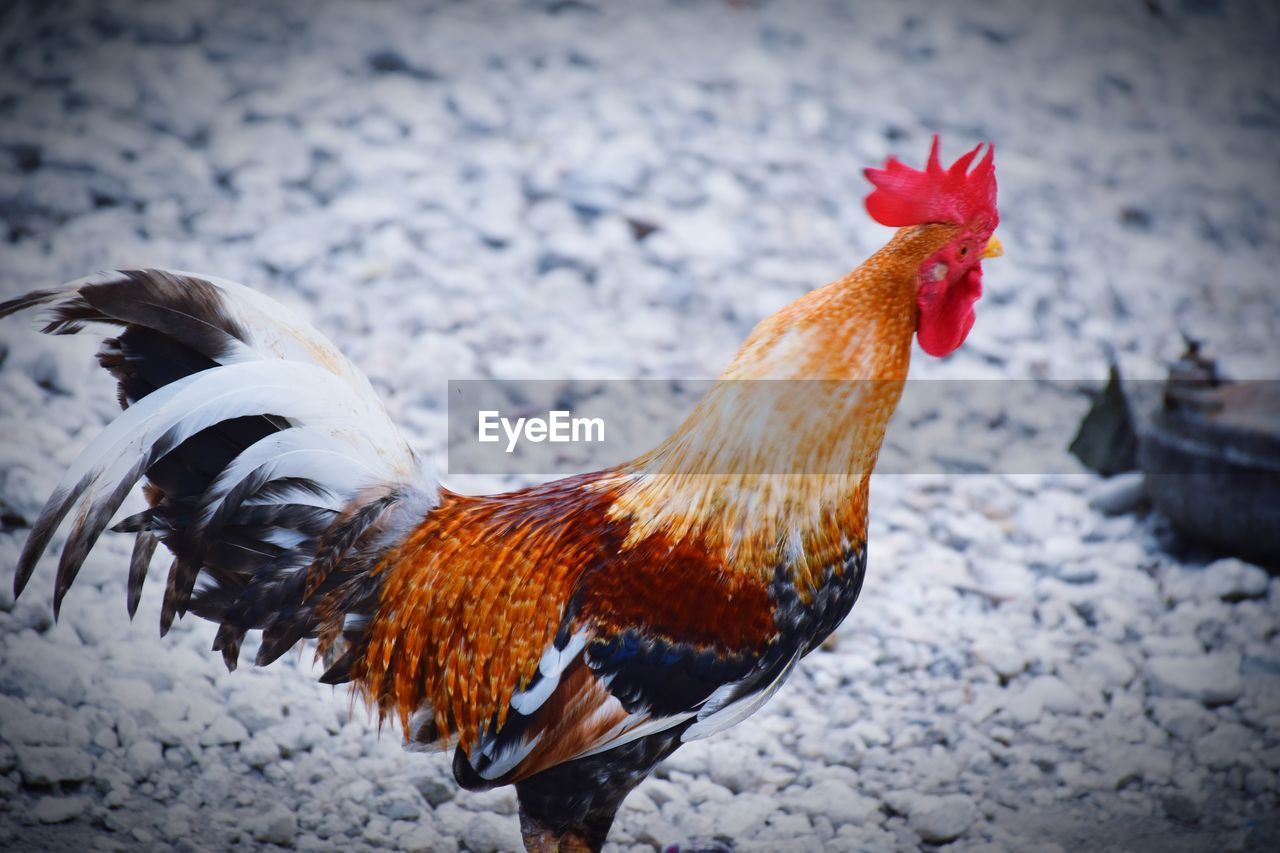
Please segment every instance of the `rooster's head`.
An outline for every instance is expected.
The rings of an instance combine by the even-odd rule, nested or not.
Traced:
[[[946,244],[922,261],[917,272],[918,323],[916,330],[920,346],[929,354],[941,357],[951,353],[962,344],[974,324],[974,304],[982,294],[982,260],[1003,254],[1001,243],[994,233],[999,220],[996,204],[996,184],[992,148],[989,144],[983,158],[969,170],[983,146],[979,145],[945,169],[939,161],[939,140],[935,134],[925,170],[912,169],[890,156],[883,169],[867,169],[864,173],[875,187],[865,200],[869,214],[879,223],[893,227],[938,225],[953,229]]]

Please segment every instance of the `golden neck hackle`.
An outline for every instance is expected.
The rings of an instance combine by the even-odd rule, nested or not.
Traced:
[[[867,482],[906,379],[916,318],[916,283],[920,265],[951,238],[953,228],[933,225],[901,229],[886,246],[846,277],[812,291],[758,324],[721,377],[671,438],[605,481],[622,488],[610,515],[631,522],[629,544],[660,533],[677,540],[695,536],[722,555],[725,568],[768,576],[781,561],[789,564],[802,588],[813,588],[826,565],[865,537]]]

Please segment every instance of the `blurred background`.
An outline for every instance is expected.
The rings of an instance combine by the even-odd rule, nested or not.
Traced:
[[[1233,376],[1276,380],[1280,181],[1280,8],[1269,2],[689,2],[14,2],[0,7],[0,299],[109,267],[166,266],[238,279],[298,308],[364,369],[424,454],[443,450],[445,381],[472,378],[703,378],[716,375],[758,319],[857,265],[891,234],[865,216],[862,169],[892,154],[919,165],[935,132],[949,160],[983,140],[995,142],[1005,258],[988,263],[976,328],[965,347],[945,362],[918,356],[919,377],[1103,379],[1112,354],[1130,376],[1159,379],[1189,333],[1205,340]],[[684,749],[623,808],[615,849],[650,849],[723,834],[740,849],[1013,849],[1275,849],[1280,735],[1280,584],[1257,567],[1200,550],[1163,548],[1159,521],[1144,513],[1107,515],[1090,504],[1097,478],[1056,459],[1050,475],[879,477],[865,597],[833,642],[756,718],[716,741]],[[213,632],[188,621],[163,643],[153,636],[160,592],[149,588],[136,624],[123,613],[124,540],[94,555],[59,627],[48,620],[50,565],[19,604],[0,594],[0,847],[267,847],[503,850],[518,842],[510,793],[454,794],[444,757],[408,755],[312,676],[308,656],[266,672],[225,673],[207,649]],[[0,564],[8,570],[55,478],[115,408],[111,383],[94,371],[92,340],[42,340],[28,316],[0,325]],[[476,476],[449,483],[466,491],[508,487],[520,479]]]

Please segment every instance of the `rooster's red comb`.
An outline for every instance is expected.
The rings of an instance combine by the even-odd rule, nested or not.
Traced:
[[[969,167],[982,147],[981,143],[944,170],[939,159],[939,138],[934,134],[929,159],[923,172],[909,167],[890,156],[883,169],[868,168],[863,173],[876,188],[866,198],[866,207],[873,219],[886,226],[901,227],[930,223],[965,224],[984,214],[993,229],[997,221],[995,178],[992,147],[988,142],[986,154],[970,172]]]

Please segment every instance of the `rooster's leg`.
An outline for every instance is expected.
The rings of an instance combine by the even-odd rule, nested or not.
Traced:
[[[602,848],[613,818],[612,814],[601,820],[601,825],[593,827],[581,826],[561,830],[553,826],[542,823],[537,819],[532,817],[522,808],[520,813],[521,833],[526,848],[529,853],[596,853]]]
[[[597,853],[603,846],[618,810],[626,796],[645,779],[654,767],[679,747],[681,728],[637,740],[606,752],[561,764],[516,783],[522,833],[525,845],[533,853]]]
[[[639,773],[569,774],[558,772],[564,765],[537,775],[516,785],[522,836],[529,853],[596,853],[602,848],[622,801],[647,774],[647,769]]]

